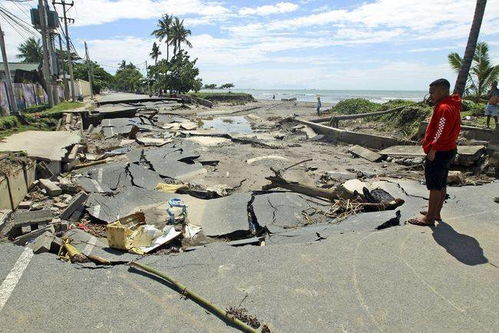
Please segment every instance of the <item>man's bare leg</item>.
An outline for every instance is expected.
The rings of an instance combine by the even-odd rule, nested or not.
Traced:
[[[434,219],[441,220],[441,211],[446,198],[446,189],[444,188],[441,192],[440,190],[441,195],[440,200],[438,207],[437,214]]]
[[[488,128],[490,128],[490,120],[491,116],[489,115],[487,115],[486,126]]]
[[[440,217],[440,210],[443,204],[442,198],[446,199],[445,198],[445,194],[441,194],[446,191],[438,190],[430,190],[429,203],[428,210],[427,214],[417,218],[410,219],[408,222],[412,224],[424,226],[427,225],[434,225],[436,219]]]

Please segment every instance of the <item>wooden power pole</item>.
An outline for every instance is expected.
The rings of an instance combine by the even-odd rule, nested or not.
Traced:
[[[5,76],[7,83],[7,93],[9,102],[8,104],[12,109],[12,113],[17,114],[18,110],[17,109],[17,105],[10,74],[10,71],[8,63],[4,38],[4,34],[0,25],[0,44],[2,55],[4,66]],[[0,110],[2,113],[2,115],[10,115],[10,110],[8,109],[5,111]]]

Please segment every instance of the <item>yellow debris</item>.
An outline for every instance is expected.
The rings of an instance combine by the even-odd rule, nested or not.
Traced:
[[[188,186],[184,184],[172,184],[162,183],[158,183],[155,189],[161,192],[168,193],[176,193],[179,189],[183,189],[188,188]]]

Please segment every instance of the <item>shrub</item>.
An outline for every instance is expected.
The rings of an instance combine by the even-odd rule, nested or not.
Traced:
[[[357,98],[355,99],[348,99],[341,101],[332,108],[332,111],[341,114],[355,114],[373,112],[380,111],[382,107],[381,105],[372,102],[366,99]]]

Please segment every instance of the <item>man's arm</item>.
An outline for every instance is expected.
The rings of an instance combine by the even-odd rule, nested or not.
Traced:
[[[431,139],[430,137],[431,143],[431,149],[428,155],[428,159],[433,160],[435,155],[435,151],[439,151],[439,146],[443,139],[447,138],[452,130],[451,118],[451,114],[452,110],[448,106],[442,105],[438,111],[437,118],[436,117],[437,128],[435,133]]]

